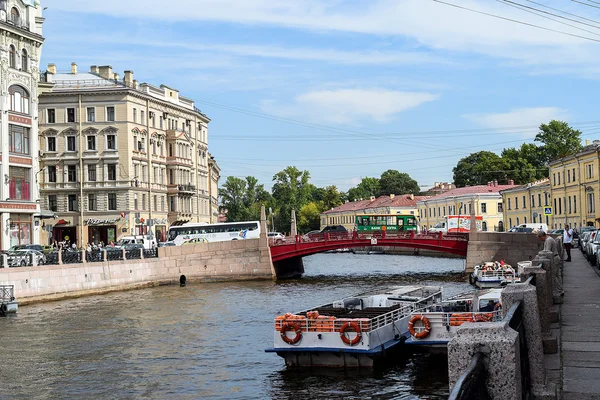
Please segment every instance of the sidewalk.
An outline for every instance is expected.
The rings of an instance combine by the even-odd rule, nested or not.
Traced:
[[[564,400],[574,400],[600,399],[600,274],[596,267],[592,268],[582,254],[579,249],[572,249],[572,262],[565,262],[563,274],[564,300],[561,306],[561,345],[562,390]]]

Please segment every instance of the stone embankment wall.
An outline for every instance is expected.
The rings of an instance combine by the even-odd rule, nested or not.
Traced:
[[[201,281],[217,281],[263,279],[273,279],[274,271],[266,239],[257,239],[159,248],[159,258],[112,261],[97,263],[68,264],[48,266],[9,268],[0,269],[0,284],[15,285],[15,297],[22,304],[38,301],[55,300],[65,298],[172,283],[178,283],[181,275],[185,275],[188,282]]]
[[[466,264],[466,273],[471,273],[475,265],[488,261],[496,261],[505,260],[505,262],[515,267],[519,261],[532,260],[543,247],[543,243],[538,240],[537,235],[530,233],[512,233],[479,232],[470,234]]]

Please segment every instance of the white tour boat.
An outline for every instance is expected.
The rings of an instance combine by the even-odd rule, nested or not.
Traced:
[[[500,262],[497,261],[493,262],[489,262],[483,263],[474,267],[474,272],[469,275],[469,282],[481,289],[502,287],[510,283],[515,283],[519,282],[519,277],[518,272],[510,265],[506,264],[502,261]]]
[[[458,327],[465,323],[472,322],[494,322],[502,320],[501,289],[487,289],[462,294],[448,298],[439,304],[434,304],[423,312],[418,311],[411,314],[408,326],[411,337],[405,342],[408,344],[435,347],[445,347],[449,341],[455,334]]]
[[[8,314],[13,314],[17,312],[18,308],[18,303],[15,299],[14,294],[14,285],[0,285],[0,316],[4,316]]]
[[[412,312],[426,309],[442,301],[442,287],[424,286],[397,287],[385,292],[357,295],[294,314],[289,313],[275,318],[274,347],[265,350],[276,353],[283,358],[288,367],[372,367],[376,363],[399,349],[408,336],[408,321]]]

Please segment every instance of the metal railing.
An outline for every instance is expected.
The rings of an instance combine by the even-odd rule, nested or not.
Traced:
[[[271,246],[276,246],[297,243],[310,243],[336,241],[351,240],[386,239],[418,240],[422,239],[439,240],[468,241],[468,234],[460,233],[424,233],[418,234],[414,231],[393,232],[377,231],[351,231],[349,232],[334,232],[318,233],[306,235],[298,235],[295,237],[290,237],[285,240],[279,241],[276,240],[271,242]]]
[[[487,400],[491,399],[487,390],[486,381],[486,372],[484,362],[484,356],[480,351],[473,356],[469,365],[464,374],[459,377],[449,397],[449,400],[465,400],[469,399],[478,400]]]
[[[0,302],[9,301],[15,300],[14,299],[14,286],[12,285],[0,285]]]

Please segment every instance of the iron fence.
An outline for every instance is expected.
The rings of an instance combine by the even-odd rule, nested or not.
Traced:
[[[125,254],[125,258],[128,259],[140,259],[141,257],[141,249],[134,249],[130,250],[126,250]]]
[[[82,262],[82,256],[81,252],[77,251],[63,251],[61,255],[62,261],[63,264],[80,263]]]
[[[107,254],[106,252],[107,257],[107,261],[111,261],[122,260],[123,258],[123,254],[122,250],[118,249],[115,249],[111,250],[107,250]]]
[[[100,250],[93,250],[91,251],[87,251],[86,254],[86,261],[89,262],[103,262],[104,260],[104,251]]]
[[[46,260],[45,265],[58,265],[59,263],[58,251],[54,251],[47,254],[46,255]]]
[[[153,248],[151,249],[144,249],[143,254],[144,254],[144,258],[158,258],[158,248]]]
[[[14,300],[14,286],[12,285],[0,285],[0,302],[5,301],[10,301]]]

